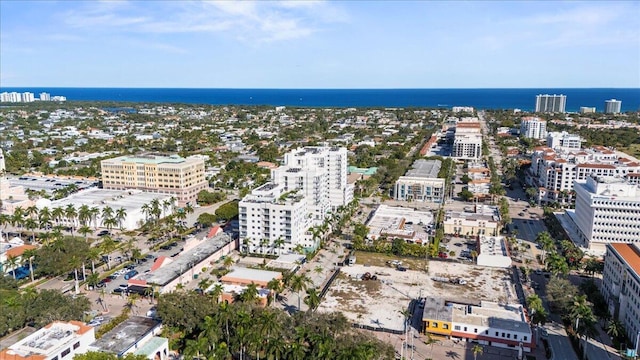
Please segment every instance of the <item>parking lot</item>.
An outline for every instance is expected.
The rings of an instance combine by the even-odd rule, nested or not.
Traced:
[[[97,186],[97,180],[85,180],[77,178],[65,177],[26,176],[15,177],[9,178],[11,186],[21,186],[26,189],[37,190],[35,191],[45,190],[48,194],[52,194],[55,190],[62,189],[72,184],[76,186],[79,190],[94,186]]]

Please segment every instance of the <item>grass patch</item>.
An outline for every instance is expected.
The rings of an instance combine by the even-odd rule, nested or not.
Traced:
[[[637,158],[640,157],[640,144],[632,144],[628,147],[622,147],[618,148],[618,150],[628,154]]]

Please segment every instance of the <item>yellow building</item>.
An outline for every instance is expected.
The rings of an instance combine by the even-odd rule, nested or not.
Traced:
[[[452,307],[446,306],[444,300],[435,298],[425,298],[424,303],[420,303],[420,306],[423,306],[423,314],[422,318],[423,326],[423,333],[427,333],[449,337],[452,331]]]
[[[494,206],[482,205],[477,205],[473,212],[468,212],[446,211],[443,222],[444,232],[446,234],[465,236],[474,236],[478,235],[493,236],[499,235],[502,227],[498,208]]]
[[[116,190],[135,189],[157,193],[171,194],[175,197],[180,205],[195,201],[199,192],[209,186],[205,178],[205,170],[204,157],[193,157],[183,158],[177,155],[166,156],[155,154],[145,154],[134,156],[123,156],[101,161],[103,188]]]

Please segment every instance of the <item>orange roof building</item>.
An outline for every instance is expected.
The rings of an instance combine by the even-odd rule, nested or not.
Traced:
[[[637,243],[612,243],[607,245],[604,266],[602,286],[601,291],[609,307],[610,314],[617,309],[618,319],[622,324],[627,334],[638,334],[640,331],[640,302],[636,301],[640,298],[640,245]]]

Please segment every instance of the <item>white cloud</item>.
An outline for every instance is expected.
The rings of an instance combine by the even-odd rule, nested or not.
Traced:
[[[65,24],[74,29],[83,28],[89,31],[112,31],[124,33],[157,33],[161,34],[180,33],[223,33],[248,42],[273,42],[307,37],[327,26],[327,24],[338,21],[342,22],[348,19],[346,12],[336,4],[323,1],[282,1],[278,2],[264,1],[211,1],[159,2],[151,4],[142,2],[104,1],[61,14]]]

